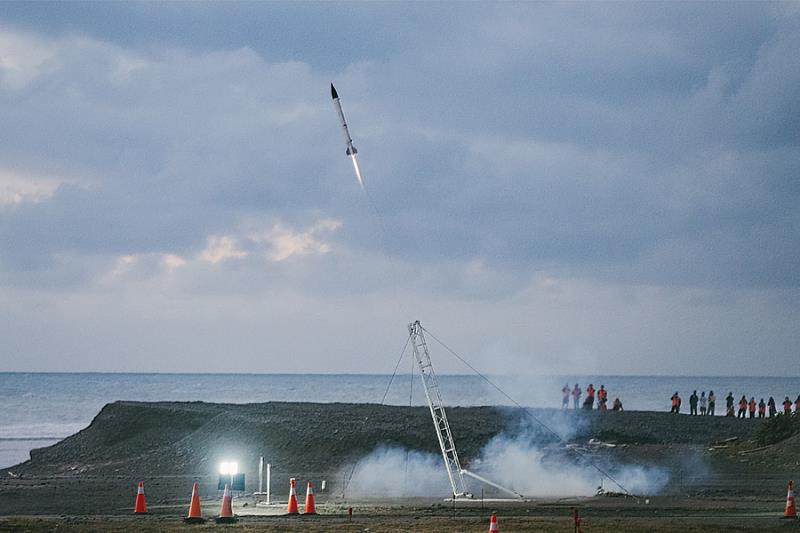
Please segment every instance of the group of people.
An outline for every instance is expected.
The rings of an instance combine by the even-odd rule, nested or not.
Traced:
[[[591,382],[586,389],[586,397],[582,404],[582,409],[591,410],[594,408],[595,400],[595,395],[597,398],[597,409],[601,412],[607,412],[608,393],[603,384],[596,390]],[[562,389],[562,409],[568,409],[571,395],[573,402],[573,407],[576,411],[581,405],[580,399],[582,395],[582,391],[577,382],[571,390],[567,383]],[[623,411],[623,406],[621,400],[616,397],[611,407],[613,411]]]
[[[770,397],[766,403],[762,397],[757,404],[754,396],[748,401],[744,394],[735,405],[734,395],[730,391],[726,398],[726,416],[741,418],[746,418],[749,413],[749,418],[765,418],[767,414],[771,418],[778,413],[774,397]],[[708,397],[703,390],[698,398],[696,389],[689,398],[690,415],[714,415],[716,399],[713,391],[709,391]],[[787,395],[782,404],[784,414],[791,415],[793,406],[795,414],[800,412],[800,394],[793,403]],[[671,412],[680,413],[682,400],[677,391],[671,396]],[[738,412],[735,410],[738,405]]]
[[[699,415],[703,416],[708,415],[715,415],[716,397],[713,391],[709,391],[708,397],[704,390],[698,398],[697,393],[695,389],[689,399],[690,409],[690,415],[698,415],[698,405],[699,407]],[[671,396],[671,412],[676,413],[680,413],[680,409],[682,404],[682,400],[677,391]]]

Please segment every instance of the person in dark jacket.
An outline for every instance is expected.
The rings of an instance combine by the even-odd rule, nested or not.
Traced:
[[[731,391],[729,393],[726,398],[726,416],[730,416],[731,417],[735,416],[734,413],[734,399]]]
[[[773,397],[770,396],[768,401],[767,404],[769,415],[770,419],[771,418],[776,415],[777,411],[776,409],[776,405]]]
[[[698,397],[695,389],[689,399],[690,407],[690,415],[697,415],[697,411]]]

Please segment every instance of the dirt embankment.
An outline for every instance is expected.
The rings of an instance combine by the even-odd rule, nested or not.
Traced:
[[[150,501],[158,505],[182,504],[193,481],[199,479],[203,493],[215,492],[217,464],[223,460],[237,460],[247,477],[247,491],[256,491],[258,456],[273,464],[273,481],[296,477],[301,481],[327,479],[332,495],[349,465],[383,445],[440,454],[428,408],[352,404],[272,403],[235,405],[194,402],[115,402],[104,407],[87,428],[52,446],[32,451],[29,462],[0,471],[0,513],[128,513],[135,480],[145,480]],[[761,422],[718,417],[693,417],[651,412],[596,413],[490,407],[452,408],[446,410],[463,463],[468,466],[492,438],[500,434],[532,440],[568,455],[556,438],[533,419],[540,420],[585,450],[590,438],[619,444],[615,449],[600,448],[601,455],[629,463],[657,465],[671,470],[672,494],[725,491],[741,479],[753,480],[739,490],[755,494],[765,486],[781,485],[790,473],[776,470],[775,464],[795,464],[796,439],[773,449],[792,456],[775,460],[773,451],[748,452],[755,447],[750,441]],[[710,452],[712,443],[728,439],[727,447]]]
[[[191,475],[212,473],[221,459],[236,458],[245,465],[255,465],[259,455],[288,473],[333,472],[382,445],[438,453],[438,447],[428,408],[354,404],[270,403],[238,405],[186,402],[143,403],[137,402],[115,402],[104,407],[87,428],[55,445],[33,451],[31,460],[11,469],[18,474],[73,475]],[[466,462],[475,457],[491,438],[502,432],[546,442],[558,440],[536,421],[541,420],[571,441],[583,443],[592,438],[628,445],[705,445],[734,437],[741,441],[751,438],[759,422],[718,417],[691,417],[652,412],[591,413],[548,410],[524,410],[502,407],[452,407],[447,413],[461,455]]]

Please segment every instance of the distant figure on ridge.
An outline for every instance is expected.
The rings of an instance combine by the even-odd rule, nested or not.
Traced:
[[[697,409],[698,397],[695,389],[692,394],[689,398],[690,408],[690,415],[697,415]]]
[[[784,401],[783,402],[784,414],[788,415],[792,414],[791,413],[792,404],[788,396],[786,396]]]
[[[568,408],[570,392],[570,389],[567,383],[562,389],[562,409],[566,409]]]
[[[731,417],[735,416],[734,413],[734,398],[732,394],[733,393],[729,391],[729,393],[726,398],[726,416],[730,416]]]
[[[761,419],[765,418],[766,410],[766,405],[763,398],[761,398],[758,404],[758,418]]]
[[[699,406],[700,414],[701,416],[705,416],[707,412],[707,397],[705,396],[705,392],[704,390],[701,394],[699,401]]]
[[[585,401],[584,399],[583,408],[590,410],[594,408],[594,400],[595,390],[592,383],[590,383],[586,390],[587,395]]]
[[[598,399],[598,411],[605,413],[607,409],[607,391],[601,383],[600,388],[597,393]]]
[[[612,408],[613,411],[623,411],[623,406],[621,401],[619,398],[615,398]]]
[[[755,400],[752,396],[748,404],[749,418],[753,419],[756,415],[756,409],[757,405]]]
[[[767,404],[769,412],[769,417],[771,418],[776,415],[777,411],[776,409],[776,405],[773,397],[771,395],[768,400]]]
[[[744,394],[739,401],[738,404],[738,409],[737,418],[745,418],[746,416],[747,404],[746,396]]]
[[[716,398],[712,389],[709,393],[708,400],[708,415],[714,416],[715,414],[715,406]]]
[[[669,412],[679,414],[680,410],[681,403],[681,399],[677,391],[672,395],[671,400],[671,411]]]
[[[572,393],[574,409],[577,410],[580,404],[580,397],[582,394],[582,392],[577,382],[575,385],[572,391]]]

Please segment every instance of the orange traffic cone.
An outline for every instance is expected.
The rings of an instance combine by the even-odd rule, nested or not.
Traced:
[[[304,514],[316,514],[315,507],[314,496],[312,488],[312,483],[308,481],[307,487],[307,491],[304,508]]]
[[[202,516],[201,512],[199,495],[198,484],[196,481],[193,486],[188,516],[184,518],[184,522],[189,523],[204,523],[205,520]]]
[[[492,514],[490,520],[489,529],[489,533],[499,532],[496,514]]]
[[[290,490],[287,511],[288,514],[297,514],[299,513],[295,487],[296,482],[294,478],[290,478]]]
[[[796,518],[797,516],[795,502],[795,498],[793,490],[793,481],[790,480],[788,483],[788,490],[786,500],[785,510],[783,518]]]
[[[135,502],[135,514],[146,514],[147,510],[145,502],[143,483],[139,481],[137,494]]]
[[[232,510],[232,498],[230,489],[228,484],[225,484],[220,512],[219,516],[215,518],[215,523],[234,523],[238,520],[234,516]]]

